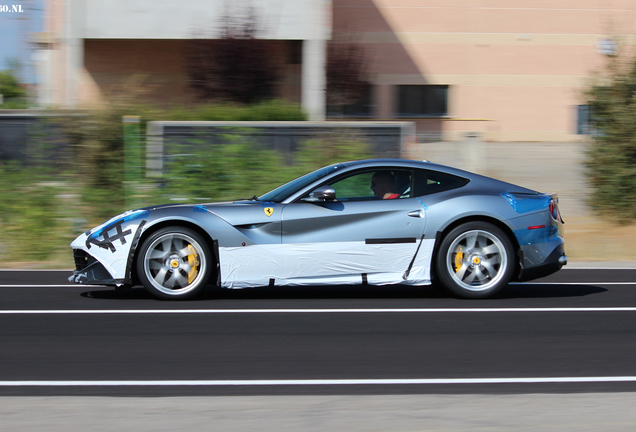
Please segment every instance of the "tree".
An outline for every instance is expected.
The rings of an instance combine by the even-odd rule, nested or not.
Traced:
[[[268,41],[257,38],[259,31],[258,21],[254,11],[250,10],[246,18],[234,18],[227,15],[223,18],[219,39],[210,39],[198,37],[188,42],[186,49],[186,60],[190,85],[201,100],[219,99],[248,104],[272,98],[279,76],[279,70],[274,62],[275,56]]]
[[[357,102],[365,93],[370,85],[368,81],[368,64],[366,52],[359,43],[332,40],[327,43],[327,69],[326,74],[327,86],[326,84],[327,105],[336,109],[341,112],[343,111],[345,106]]]
[[[17,98],[26,96],[26,91],[18,82],[12,71],[0,71],[0,94],[2,94],[4,99]]]
[[[585,94],[590,109],[594,130],[591,144],[588,151],[586,164],[590,177],[590,183],[593,188],[591,204],[595,209],[620,221],[627,222],[636,220],[636,57],[624,63],[621,58],[612,58],[610,62],[607,74],[591,86]]]

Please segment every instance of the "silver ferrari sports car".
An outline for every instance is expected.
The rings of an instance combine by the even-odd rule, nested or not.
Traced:
[[[512,280],[523,281],[545,276],[559,270],[568,261],[564,252],[563,228],[556,195],[542,193],[465,171],[428,162],[382,159],[338,163],[311,172],[258,197],[230,202],[160,205],[128,211],[81,235],[71,244],[77,269],[69,279],[74,283],[125,286],[142,285],[155,296],[164,299],[184,299],[196,295],[209,283],[224,288],[295,285],[388,284],[429,285],[436,282],[461,298],[484,298],[499,292]]]

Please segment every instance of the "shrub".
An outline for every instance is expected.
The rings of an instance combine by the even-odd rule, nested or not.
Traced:
[[[0,105],[0,109],[23,109],[27,108],[26,91],[19,83],[15,75],[15,71],[8,70],[6,71],[0,71],[0,94],[3,98],[3,102]]]
[[[262,148],[247,137],[239,135],[225,135],[223,138],[226,143],[217,145],[195,144],[193,153],[180,154],[167,166],[168,172],[164,177],[165,185],[161,190],[160,198],[165,200],[176,199],[189,202],[220,201],[249,198],[264,193],[278,185],[281,178],[286,179],[284,157],[278,152]]]
[[[185,57],[190,86],[201,100],[228,100],[248,104],[272,98],[276,85],[280,78],[280,68],[276,63],[276,53],[273,49],[270,42],[259,37],[263,29],[254,9],[249,7],[245,16],[227,15],[221,18],[219,34],[202,34],[186,42]]]
[[[159,113],[155,113],[149,112],[145,119],[149,121],[154,120],[189,121],[307,121],[307,116],[298,105],[292,104],[277,100],[268,100],[256,104],[244,106],[226,103],[206,104],[198,105],[191,107],[174,107],[163,112]],[[145,115],[141,113],[137,115]]]
[[[600,79],[588,89],[586,96],[592,114],[595,131],[588,151],[586,164],[593,192],[590,205],[598,211],[622,222],[626,222],[636,220],[636,57],[625,64],[618,58],[612,60],[606,76]]]
[[[25,169],[18,165],[0,166],[0,177],[3,187],[0,191],[0,256],[4,262],[40,261],[50,258],[54,252],[63,251],[70,257],[68,245],[74,234],[70,227],[68,210],[57,197],[62,183],[59,175],[51,175],[41,169]]]

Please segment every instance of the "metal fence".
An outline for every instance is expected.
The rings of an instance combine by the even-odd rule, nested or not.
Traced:
[[[195,145],[218,145],[224,143],[228,134],[248,137],[259,145],[280,152],[289,160],[302,142],[311,139],[327,139],[331,136],[347,134],[367,142],[373,156],[381,158],[402,158],[406,144],[416,142],[414,123],[408,122],[195,122],[153,121],[147,123],[146,134],[146,164],[147,175],[161,175],[165,158],[170,158],[172,149]],[[71,154],[70,146],[54,113],[26,110],[1,110],[0,115],[0,162],[17,161],[30,165],[43,164],[53,165],[57,162],[68,161]]]
[[[69,157],[70,151],[68,143],[64,136],[60,126],[54,121],[57,115],[27,110],[4,110],[0,115],[0,163],[6,163],[12,161],[16,161],[30,165],[45,163],[50,165],[64,160]]]
[[[162,173],[165,160],[170,157],[172,149],[177,148],[182,149],[190,145],[217,145],[223,143],[227,134],[248,136],[265,148],[276,150],[289,158],[299,147],[303,140],[327,138],[336,134],[350,134],[367,142],[373,155],[380,158],[400,158],[407,143],[415,141],[415,128],[413,123],[407,122],[180,122],[158,121],[148,123],[147,130],[146,159],[146,171],[148,176],[158,176]]]

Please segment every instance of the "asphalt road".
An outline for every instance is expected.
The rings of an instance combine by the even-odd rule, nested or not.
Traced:
[[[387,287],[267,288],[231,291],[210,289],[197,301],[171,302],[154,300],[143,289],[117,290],[106,287],[72,286],[67,281],[68,272],[44,271],[0,271],[0,396],[96,395],[100,396],[404,395],[635,392],[636,384],[636,269],[565,269],[551,277],[530,283],[509,285],[497,298],[477,301],[455,299],[433,288]]]

